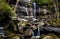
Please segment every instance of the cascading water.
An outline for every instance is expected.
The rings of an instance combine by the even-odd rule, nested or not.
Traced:
[[[33,9],[35,10],[33,10],[34,14],[34,18],[36,18],[36,3],[34,1],[33,5]]]

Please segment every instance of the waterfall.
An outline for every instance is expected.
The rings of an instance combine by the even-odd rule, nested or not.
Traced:
[[[33,9],[35,10],[33,10],[34,14],[34,18],[36,18],[36,3],[34,1],[33,5]]]

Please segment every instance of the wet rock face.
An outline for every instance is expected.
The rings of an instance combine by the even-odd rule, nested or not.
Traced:
[[[48,31],[53,31],[59,33],[60,33],[60,28],[50,27],[46,27],[44,28]]]
[[[41,34],[46,34],[50,33],[54,34],[58,36],[60,33],[60,28],[49,27],[45,27],[42,31],[41,29]]]
[[[18,5],[16,12],[20,18],[22,16],[27,16],[26,10],[27,9],[23,6]]]

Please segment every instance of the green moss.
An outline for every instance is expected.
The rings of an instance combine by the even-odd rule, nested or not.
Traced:
[[[56,26],[54,27],[60,26],[60,18],[59,20],[53,19],[53,21],[49,21],[48,23],[54,25]]]

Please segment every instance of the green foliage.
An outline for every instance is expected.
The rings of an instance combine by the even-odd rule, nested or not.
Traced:
[[[6,0],[0,0],[0,21],[2,17],[3,19],[2,15],[3,17],[3,14],[5,14],[11,17],[16,15],[15,14],[15,13],[12,9],[5,1]]]
[[[60,7],[60,0],[58,0],[59,5]]]
[[[2,26],[9,23],[10,22],[10,18],[16,15],[14,11],[12,9],[5,1],[6,0],[0,0],[0,25]]]
[[[36,0],[37,5],[41,5],[40,6],[47,4],[48,6],[48,8],[52,8],[53,6],[53,0]],[[34,0],[31,1],[34,2]]]
[[[1,3],[2,1],[5,2],[7,0],[0,0]]]
[[[10,16],[14,16],[15,14],[11,7],[6,3],[4,1],[0,1],[0,14],[6,13]]]
[[[41,4],[52,3],[54,1],[52,0],[36,0],[37,4]],[[34,2],[34,0],[30,0],[33,2]]]
[[[52,3],[54,1],[52,0],[40,0],[40,2],[45,4],[46,3]]]
[[[59,2],[59,7],[60,5],[60,0]]]

